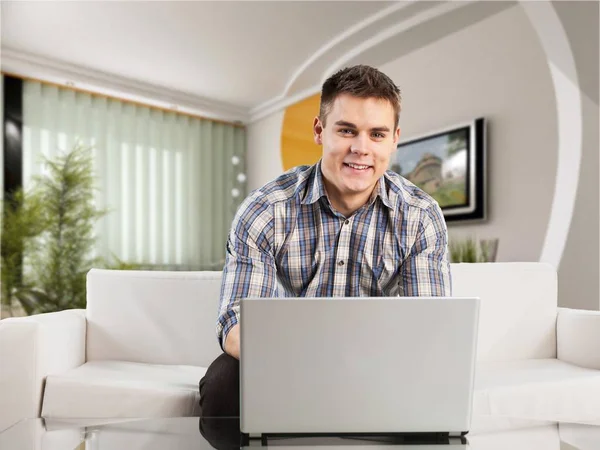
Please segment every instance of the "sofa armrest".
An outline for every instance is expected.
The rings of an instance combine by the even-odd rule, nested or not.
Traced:
[[[85,310],[65,310],[59,312],[35,315],[27,317],[9,318],[0,321],[0,432],[21,419],[39,417],[41,409],[45,380],[48,375],[60,373],[79,366],[85,362],[86,323]]]
[[[579,366],[587,368],[600,370],[600,353],[598,350],[600,347],[600,311],[583,310],[563,308],[558,308],[557,325],[557,359]]]

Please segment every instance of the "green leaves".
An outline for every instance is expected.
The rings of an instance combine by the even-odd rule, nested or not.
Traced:
[[[1,260],[1,299],[2,305],[10,310],[17,294],[24,285],[22,270],[24,253],[35,249],[36,245],[32,240],[41,234],[47,226],[43,213],[44,203],[38,191],[32,191],[26,196],[21,188],[8,197],[3,201],[2,230],[0,236]],[[23,304],[23,309],[28,310],[29,305]]]
[[[105,215],[107,211],[96,208],[94,204],[94,181],[91,149],[78,145],[71,152],[60,156],[54,161],[46,160],[48,176],[37,177],[35,181],[39,184],[44,207],[44,220],[47,225],[43,233],[35,238],[39,245],[37,258],[31,261],[31,282],[46,295],[38,309],[48,311],[72,308],[85,308],[85,281],[87,272],[94,266],[100,264],[100,260],[92,256],[96,240],[94,236],[95,221]]]
[[[86,308],[86,274],[93,267],[102,265],[102,260],[93,256],[96,239],[94,235],[94,223],[108,212],[94,206],[94,181],[91,149],[77,144],[73,150],[52,160],[45,159],[46,175],[35,177],[33,189],[25,195],[21,190],[3,204],[4,210],[2,237],[2,303],[9,307],[17,300],[27,314],[56,311],[72,308]]]
[[[472,238],[468,238],[462,241],[450,239],[449,248],[451,262],[456,263],[464,262],[466,263],[487,262],[491,262],[495,261],[498,244],[498,239],[481,240],[477,241]]]

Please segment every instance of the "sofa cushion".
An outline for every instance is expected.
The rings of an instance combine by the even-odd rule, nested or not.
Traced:
[[[116,361],[92,361],[59,375],[52,375],[47,378],[42,408],[42,417],[53,418],[102,418],[199,416],[199,382],[207,368],[191,366],[157,365]]]
[[[578,367],[555,359],[503,362],[479,362],[476,369],[473,414],[489,414],[542,420],[569,421],[586,421],[600,418],[600,371]]]
[[[584,450],[598,450],[600,439],[600,424],[596,422],[593,424],[559,424],[559,431],[562,441],[572,446],[567,448],[574,448]]]
[[[481,432],[476,429],[471,429],[468,436],[469,445],[465,448],[476,450],[561,450],[561,445],[558,427],[556,424],[552,424],[542,425],[534,423],[527,427],[523,428],[509,429],[494,431],[487,431]]]

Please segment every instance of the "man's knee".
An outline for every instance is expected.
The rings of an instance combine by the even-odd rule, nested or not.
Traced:
[[[225,416],[234,417],[239,416],[239,361],[227,354],[223,353],[209,366],[205,375],[199,382],[201,414],[205,417],[221,417]]]

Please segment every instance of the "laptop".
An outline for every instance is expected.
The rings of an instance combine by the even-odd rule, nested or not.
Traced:
[[[479,316],[479,298],[449,297],[337,297],[333,298],[246,298],[241,301],[240,424],[243,438],[299,436],[400,436],[404,435],[465,436],[470,428]]]

